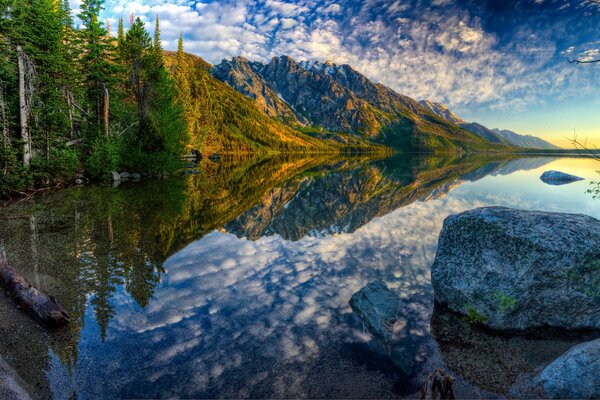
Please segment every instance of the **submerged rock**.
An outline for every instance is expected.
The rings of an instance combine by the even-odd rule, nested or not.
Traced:
[[[24,387],[24,383],[14,370],[6,363],[2,357],[0,357],[0,399],[27,400],[31,400],[31,398]]]
[[[578,181],[584,180],[585,179],[574,175],[567,174],[559,171],[551,170],[543,173],[540,178],[544,183],[552,185],[562,185]]]
[[[469,320],[496,329],[525,329],[537,327],[555,327],[571,329],[600,328],[600,221],[584,215],[518,210],[499,207],[490,207],[472,210],[448,217],[445,221],[440,237],[436,257],[432,267],[432,282],[437,302],[445,305],[452,310],[468,316]]]
[[[516,398],[587,399],[600,399],[600,339],[592,341],[580,344],[572,348],[554,361],[532,378],[522,377],[511,389],[510,395]]]
[[[439,305],[434,306],[430,327],[431,334],[437,345],[442,364],[456,375],[483,391],[501,394],[508,394],[511,387],[520,375],[531,375],[538,372],[558,357],[579,343],[597,338],[599,333],[594,331],[568,331],[551,328],[530,330],[526,332],[511,332],[495,331],[468,323],[467,318]],[[465,396],[469,398],[483,398],[478,396]]]
[[[382,340],[385,344],[389,344],[391,340],[393,332],[393,326],[398,318],[398,308],[400,300],[399,296],[388,288],[382,281],[376,281],[368,284],[352,296],[349,303],[353,310],[361,319],[369,331],[375,336]]]

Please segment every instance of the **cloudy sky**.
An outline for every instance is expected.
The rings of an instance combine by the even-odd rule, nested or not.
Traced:
[[[118,18],[134,14],[147,21],[150,29],[155,13],[161,18],[164,46],[175,50],[178,34],[183,32],[186,50],[215,63],[238,54],[254,60],[267,60],[274,56],[286,54],[298,59],[332,60],[337,63],[348,63],[372,79],[411,97],[444,102],[465,119],[496,127],[542,136],[558,144],[566,145],[565,136],[572,136],[575,128],[581,138],[588,137],[600,146],[600,64],[574,65],[567,62],[568,57],[586,52],[587,57],[600,56],[600,6],[589,0],[312,0],[222,0],[218,1],[160,0],[137,1],[107,0],[103,16],[115,27]],[[75,9],[80,0],[71,0]]]

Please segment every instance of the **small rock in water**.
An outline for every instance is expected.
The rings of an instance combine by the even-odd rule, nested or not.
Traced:
[[[83,180],[78,178],[78,179],[75,180],[75,184],[80,185],[82,185],[84,183]]]
[[[569,329],[600,329],[600,221],[586,215],[517,210],[501,207],[485,207],[450,216],[446,219],[440,235],[436,257],[432,267],[431,278],[436,301],[459,313],[467,316],[470,321],[496,329],[525,329],[539,327],[555,327]]]
[[[540,178],[544,183],[552,185],[562,185],[578,181],[584,180],[585,179],[574,175],[567,174],[559,171],[551,170],[552,171],[547,171],[542,174]]]
[[[524,376],[520,378],[510,391],[511,396],[517,398],[588,399],[600,399],[600,339],[599,339],[577,345],[558,358],[532,378]]]
[[[400,301],[399,296],[388,288],[382,281],[376,281],[368,284],[353,295],[349,302],[353,310],[361,319],[369,331],[375,336],[382,340],[385,344],[389,344],[391,340],[393,331],[393,326],[398,317],[397,313]]]

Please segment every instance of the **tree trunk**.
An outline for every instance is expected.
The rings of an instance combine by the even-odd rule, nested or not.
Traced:
[[[110,103],[109,96],[109,92],[108,90],[105,86],[103,89],[103,124],[105,132],[105,134],[108,139],[109,136],[109,101]]]
[[[3,145],[8,147],[9,141],[9,129],[8,122],[6,114],[6,105],[4,99],[4,86],[0,83],[0,117],[2,125],[2,129]]]
[[[68,113],[70,126],[70,138],[73,139],[74,137],[74,133],[73,112],[73,108],[71,100],[71,94],[69,90],[65,90],[66,97],[68,109]]]
[[[9,265],[5,259],[0,259],[0,283],[6,287],[12,297],[19,305],[23,309],[31,314],[34,318],[47,327],[58,327],[64,325],[70,321],[70,317],[67,313],[56,301],[53,297],[44,294],[32,286]]]
[[[432,373],[431,373],[425,382],[421,385],[420,394],[420,400],[454,400],[455,398],[453,390],[453,385],[454,379],[442,369],[437,369]]]
[[[20,121],[21,138],[23,141],[23,165],[29,165],[31,156],[31,139],[28,124],[28,106],[26,98],[25,56],[21,46],[17,45],[16,47],[18,59],[19,90],[19,99]]]

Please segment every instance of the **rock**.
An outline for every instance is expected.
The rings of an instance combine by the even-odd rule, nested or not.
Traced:
[[[381,281],[376,281],[368,284],[352,296],[349,303],[353,310],[361,319],[367,328],[373,335],[382,340],[385,344],[389,344],[391,340],[393,331],[393,326],[397,319],[397,312],[400,299],[398,295],[392,291]]]
[[[507,393],[520,375],[536,373],[575,345],[598,337],[598,331],[570,331],[554,329],[541,329],[511,332],[506,334],[470,324],[465,317],[436,304],[431,319],[430,328],[431,336],[435,341],[442,365],[454,374],[464,379],[481,390],[494,393]],[[463,396],[459,394],[460,380],[458,378],[454,388],[457,397],[482,398],[478,396]]]
[[[123,172],[120,174],[121,180],[129,180],[131,176],[128,172]]]
[[[76,183],[74,184],[81,185],[84,183],[83,180],[78,178],[78,180],[77,178],[74,182]]]
[[[132,175],[131,173],[130,179],[134,181],[136,181],[136,182],[141,180],[141,175],[138,173],[133,173]]]
[[[592,341],[580,344],[572,348],[554,361],[532,378],[528,377],[523,377],[511,388],[510,395],[516,398],[588,399],[600,399],[600,338]]]
[[[585,179],[574,175],[567,174],[559,171],[551,170],[543,173],[540,178],[544,183],[551,185],[562,185],[572,183],[572,182],[584,180]]]
[[[112,171],[110,172],[113,183],[114,182],[122,181],[121,180],[121,176],[118,172],[114,171]]]
[[[525,329],[537,327],[554,327],[570,329],[600,329],[600,221],[584,215],[518,210],[500,207],[489,207],[472,210],[448,217],[445,221],[439,240],[438,248],[431,275],[436,301],[454,311],[467,316],[471,322],[482,324],[495,329]]]
[[[31,400],[31,398],[24,388],[24,383],[14,370],[6,363],[2,357],[0,357],[0,399],[27,400]]]

